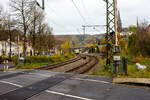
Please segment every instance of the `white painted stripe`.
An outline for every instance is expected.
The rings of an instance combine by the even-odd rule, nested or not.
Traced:
[[[46,90],[47,93],[50,93],[58,95],[70,97],[83,100],[94,100],[92,99],[86,98],[77,96],[66,94],[58,92]]]
[[[110,84],[110,82],[102,81],[97,80],[87,79],[75,78],[70,78],[72,79],[84,81],[97,82],[99,83]]]
[[[16,84],[10,82],[4,81],[0,81],[0,83],[3,83],[13,85],[19,87],[23,87],[23,86]]]

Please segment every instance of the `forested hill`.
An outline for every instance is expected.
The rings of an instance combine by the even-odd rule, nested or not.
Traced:
[[[87,34],[85,35],[55,35],[55,38],[58,40],[63,41],[70,40],[71,41],[73,45],[78,46],[80,46],[91,43],[97,39],[98,38],[104,36],[104,34],[91,35]],[[83,40],[84,38],[84,42]]]

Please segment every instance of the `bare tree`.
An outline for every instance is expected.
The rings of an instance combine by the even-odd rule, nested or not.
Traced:
[[[1,25],[2,17],[2,7],[0,5],[0,27],[1,29]]]
[[[35,46],[36,42],[35,44],[36,40],[36,37],[41,34],[42,34],[42,30],[44,27],[44,17],[43,10],[35,5],[38,3],[34,2],[36,3],[32,5],[34,5],[34,9],[32,11],[32,17],[30,22],[31,22],[29,29],[30,31],[30,35],[32,46],[34,50],[34,56],[35,54]]]
[[[33,0],[10,0],[10,5],[13,10],[13,14],[15,17],[18,23],[17,22],[18,28],[20,28],[22,30],[24,39],[23,40],[23,55],[26,56],[26,48],[27,36],[29,24],[30,24],[31,14],[33,8],[32,4],[33,6]]]
[[[15,22],[11,17],[11,15],[7,13],[6,12],[3,19],[4,29],[5,27],[5,32],[7,32],[7,38],[9,39],[7,39],[10,47],[8,48],[10,48],[9,55],[9,59],[11,59],[12,53],[12,39],[13,33]]]

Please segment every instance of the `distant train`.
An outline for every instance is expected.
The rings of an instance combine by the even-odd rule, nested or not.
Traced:
[[[80,54],[81,52],[81,50],[79,49],[75,49],[74,52],[76,54]]]

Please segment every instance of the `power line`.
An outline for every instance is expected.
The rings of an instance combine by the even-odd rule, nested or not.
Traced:
[[[81,0],[81,3],[83,7],[85,14],[87,12],[86,7],[83,0]]]
[[[73,4],[77,10],[77,11],[84,22],[85,24],[86,22],[86,21],[84,17],[77,6],[73,0],[71,0]]]

